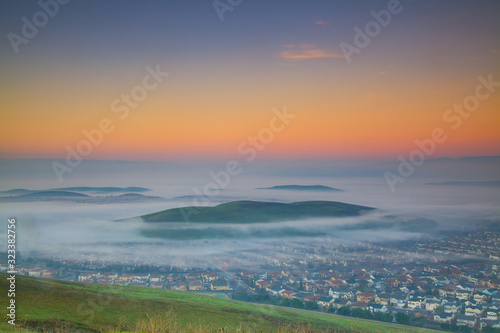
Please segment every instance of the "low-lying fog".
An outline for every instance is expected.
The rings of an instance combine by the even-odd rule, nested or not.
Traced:
[[[309,166],[298,163],[293,165],[261,164],[244,169],[241,174],[231,177],[227,187],[210,196],[203,195],[205,185],[212,181],[209,172],[218,172],[224,168],[219,164],[183,167],[158,163],[145,163],[107,162],[105,167],[96,162],[85,163],[61,183],[46,168],[48,161],[40,160],[25,165],[20,162],[3,161],[1,190],[19,188],[38,189],[77,186],[141,186],[153,190],[143,194],[160,196],[171,200],[151,203],[95,204],[44,202],[0,203],[0,218],[7,226],[7,219],[15,217],[17,227],[17,247],[23,253],[38,253],[50,257],[169,264],[181,260],[189,265],[206,266],[219,254],[238,253],[256,257],[280,243],[293,244],[298,247],[318,243],[329,245],[345,242],[381,242],[442,237],[446,232],[474,228],[476,223],[484,221],[500,222],[500,187],[479,185],[427,185],[428,182],[498,180],[499,161],[495,159],[493,163],[445,160],[441,162],[429,161],[403,183],[396,184],[396,191],[391,192],[383,176],[385,170],[395,171],[396,165],[382,164],[350,166],[329,164]],[[318,200],[330,200],[373,207],[378,209],[370,214],[357,217],[326,219],[312,219],[268,224],[226,225],[183,223],[167,226],[194,236],[175,239],[154,236],[169,234],[165,224],[145,223],[138,219],[130,222],[112,222],[118,219],[133,217],[166,209],[200,204],[213,205],[236,200],[251,200],[288,202]],[[255,189],[288,184],[311,185],[324,185],[345,190],[340,192],[290,191]],[[0,229],[0,245],[6,249],[6,227]],[[361,227],[371,223],[387,224],[386,228],[371,229]],[[426,226],[429,220],[437,222],[430,230],[418,226]],[[416,226],[403,229],[400,224]]]

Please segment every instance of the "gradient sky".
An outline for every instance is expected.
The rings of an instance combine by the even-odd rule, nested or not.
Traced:
[[[480,103],[479,108],[456,129],[442,119],[446,110],[473,94],[479,82],[477,77],[491,75],[500,82],[500,2],[496,0],[401,1],[402,11],[348,63],[339,45],[343,42],[353,44],[355,26],[362,28],[373,18],[369,12],[387,9],[388,1],[341,1],[309,0],[243,1],[220,20],[211,0],[146,1],[110,0],[75,0],[60,6],[59,11],[26,45],[20,45],[16,55],[6,35],[11,32],[21,35],[22,17],[32,18],[41,8],[36,1],[14,1],[0,0],[0,61],[1,89],[0,158],[65,158],[67,146],[75,147],[84,137],[81,131],[95,129],[103,118],[110,118],[115,127],[92,152],[90,159],[154,160],[224,158],[235,155],[239,144],[269,125],[273,108],[284,109],[297,116],[262,152],[264,158],[396,158],[399,154],[408,155],[415,147],[414,140],[429,138],[433,129],[440,126],[448,136],[448,141],[439,145],[434,157],[500,155],[500,90]],[[124,120],[110,110],[112,102],[142,82],[147,66],[157,66],[171,74]]]

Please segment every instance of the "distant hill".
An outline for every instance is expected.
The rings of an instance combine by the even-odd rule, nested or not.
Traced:
[[[87,198],[91,196],[85,194],[67,191],[57,191],[53,190],[55,191],[42,191],[25,194],[19,195],[20,198],[48,198],[52,197],[52,198],[56,197],[59,198],[63,197],[80,198]]]
[[[374,208],[337,202],[327,201],[312,201],[288,203],[249,201],[233,201],[235,202],[226,203],[211,207],[194,207],[176,208],[140,216],[145,222],[184,222],[186,214],[190,212],[197,212],[189,216],[189,222],[210,223],[251,223],[274,222],[304,219],[309,218],[356,216],[374,209]]]
[[[446,182],[434,182],[426,183],[426,185],[434,185],[453,186],[484,186],[499,187],[500,185],[500,181],[450,181]]]
[[[95,193],[128,193],[132,192],[137,193],[141,192],[152,191],[150,189],[141,187],[79,187],[66,187],[64,188],[56,188],[39,190],[19,189],[14,189],[6,191],[0,191],[0,194],[9,195],[18,195],[34,193],[53,191],[68,191],[72,192]]]
[[[97,285],[27,277],[17,275],[16,280],[16,327],[7,323],[8,318],[4,315],[0,323],[0,332],[93,332],[170,332],[174,333],[217,332],[279,332],[283,333],[300,332],[330,332],[345,333],[349,332],[366,333],[372,332],[385,333],[405,332],[411,333],[432,331],[387,323],[350,318],[317,312],[272,306],[265,306],[227,300],[190,293],[149,288],[112,285]],[[6,273],[0,273],[0,290],[7,292],[9,287]]]
[[[0,191],[0,194],[9,195],[18,195],[27,194],[35,192],[35,191],[24,189],[13,189],[5,191]]]
[[[50,190],[64,190],[82,192],[91,192],[98,193],[96,192],[108,193],[112,193],[116,192],[120,193],[129,192],[143,192],[150,191],[150,189],[141,187],[124,187],[126,188],[120,187],[66,187],[68,188],[52,189]]]
[[[343,191],[343,190],[322,185],[278,185],[276,186],[269,187],[263,188],[258,188],[256,189],[277,190],[283,190],[304,191]]]
[[[156,196],[147,196],[137,193],[126,193],[119,195],[99,195],[95,196],[82,193],[64,190],[58,190],[32,191],[18,189],[20,190],[10,190],[3,193],[9,192],[9,194],[19,193],[16,195],[0,196],[0,202],[27,202],[50,201],[61,201],[77,203],[94,203],[98,204],[117,203],[142,202],[149,201],[164,201],[164,198]],[[73,188],[77,190],[82,188]]]

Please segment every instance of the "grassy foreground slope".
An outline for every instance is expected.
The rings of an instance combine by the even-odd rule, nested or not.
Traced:
[[[321,330],[325,332],[418,332],[403,326],[367,321],[358,321],[341,318],[335,316],[288,310],[225,300],[186,293],[137,287],[115,286],[103,286],[17,276],[16,287],[16,326],[9,325],[5,316],[7,302],[6,291],[8,290],[6,274],[0,274],[0,284],[2,313],[0,321],[0,332],[32,331],[47,332],[152,332],[272,332],[306,332],[305,327],[310,327],[310,333]]]
[[[235,201],[218,205],[214,207],[194,207],[176,208],[141,216],[142,219],[147,222],[184,222],[187,216],[189,216],[189,221],[203,223],[246,223],[275,222],[308,218],[356,216],[374,209],[369,207],[329,201],[310,201],[289,203],[269,202],[247,201]]]

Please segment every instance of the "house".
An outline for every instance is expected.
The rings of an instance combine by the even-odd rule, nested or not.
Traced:
[[[425,309],[428,311],[434,311],[440,306],[440,302],[431,300],[426,300],[425,303]]]
[[[445,313],[450,313],[455,314],[459,312],[462,308],[461,304],[456,302],[449,302],[451,303],[446,303],[443,305],[443,309]]]
[[[472,293],[470,291],[464,290],[458,290],[455,297],[460,300],[469,300],[471,297]]]
[[[192,272],[185,274],[186,281],[190,282],[199,280],[200,278],[200,274],[198,273]]]
[[[483,329],[488,326],[492,328],[500,328],[500,320],[495,319],[481,318],[480,321],[480,325],[481,329]]]
[[[318,305],[324,307],[328,307],[333,303],[334,299],[332,297],[328,297],[325,296],[321,297],[317,300]]]
[[[37,267],[38,268],[33,268],[28,270],[28,275],[31,277],[40,277],[42,274],[42,269]]]
[[[415,309],[420,309],[424,301],[424,299],[420,297],[410,297],[412,298],[407,301],[408,308]]]
[[[274,284],[270,281],[264,280],[257,280],[255,283],[256,288],[264,289],[264,290],[269,287],[273,285]]]
[[[202,280],[204,282],[211,282],[215,281],[219,279],[218,274],[214,272],[205,272],[201,274]]]
[[[308,295],[304,297],[303,301],[306,302],[312,302],[317,303],[319,299],[322,296],[316,295]]]
[[[133,280],[140,281],[147,281],[149,279],[150,275],[151,274],[145,273],[137,273],[133,275]]]
[[[454,316],[454,314],[450,313],[435,313],[433,317],[434,321],[438,322],[439,323],[450,323]]]
[[[457,289],[458,288],[452,285],[448,285],[439,289],[439,295],[443,298],[455,298],[455,294]]]
[[[216,291],[222,291],[231,290],[226,280],[220,280],[216,281],[213,281],[210,285],[211,290]]]
[[[274,285],[271,286],[266,288],[266,291],[270,293],[271,295],[275,296],[279,296],[281,291],[283,290],[283,289]]]
[[[163,282],[165,277],[163,276],[165,275],[156,274],[154,274],[150,276],[150,282]]]
[[[372,312],[374,313],[377,312],[387,313],[389,310],[390,309],[386,306],[388,305],[376,304],[372,304],[374,303],[370,304],[369,303],[368,309]]]
[[[490,289],[486,289],[482,291],[482,293],[488,296],[492,296],[498,293],[498,290],[491,288]]]
[[[486,311],[486,317],[487,319],[491,319],[495,320],[499,318],[498,314],[499,314],[498,310],[494,310],[490,308],[487,310]]]
[[[365,292],[360,293],[356,294],[356,300],[359,302],[366,302],[368,303],[374,300],[376,295],[375,293]]]
[[[303,285],[306,291],[316,292],[318,289],[318,285],[316,283],[312,282],[304,282]]]
[[[448,285],[450,282],[448,278],[441,276],[437,276],[439,277],[434,277],[430,278],[433,279],[435,283],[442,286],[443,285]]]
[[[291,296],[297,293],[289,290],[281,290],[280,292],[280,296],[284,298],[290,299],[292,298]]]
[[[483,310],[482,306],[467,305],[465,308],[465,314],[468,315],[479,315],[481,314]]]
[[[310,296],[313,294],[309,293],[299,292],[300,293],[296,293],[291,296],[292,299],[299,299],[303,301],[306,296]]]
[[[436,296],[427,295],[426,297],[425,295],[425,302],[432,301],[438,301],[441,299]]]
[[[253,279],[255,277],[253,272],[247,271],[242,271],[240,274],[241,278],[244,279]],[[283,272],[282,273],[283,275]]]
[[[390,304],[391,304],[398,308],[403,308],[408,300],[408,296],[400,292],[392,294],[390,300]]]
[[[199,281],[193,281],[189,283],[189,290],[192,291],[199,291],[204,290],[204,284]]]
[[[353,302],[355,303],[350,304],[351,308],[359,308],[364,310],[368,309],[368,306],[369,304],[365,302]]]
[[[133,278],[134,276],[131,274],[123,274],[115,280],[118,282],[130,282]]]
[[[83,273],[78,276],[78,281],[81,282],[89,283],[92,282],[93,278],[93,274],[91,273]]]
[[[156,289],[162,289],[163,287],[163,282],[160,281],[150,282],[150,287]]]
[[[334,299],[339,299],[341,297],[342,291],[338,289],[334,289],[330,288],[329,291],[328,295]]]
[[[107,272],[100,275],[102,276],[109,279],[114,280],[116,280],[118,277],[118,273]]]
[[[476,317],[475,316],[471,316],[459,315],[456,318],[456,322],[457,326],[466,326],[473,327],[476,325],[477,321]]]
[[[173,282],[171,285],[170,289],[172,290],[179,291],[187,291],[187,285],[185,283]]]
[[[129,286],[142,287],[147,287],[147,281],[140,281],[137,280],[133,281],[128,284]]]
[[[45,268],[40,271],[41,275],[41,277],[46,278],[55,278],[55,277],[58,272],[58,270],[56,269],[49,268]]]
[[[97,284],[106,285],[113,284],[113,282],[114,280],[106,276],[101,276],[97,278]]]
[[[479,303],[483,303],[488,297],[488,296],[483,294],[477,293],[476,292],[473,296],[473,300]]]
[[[331,303],[332,307],[335,308],[339,308],[345,306],[349,306],[353,303],[347,299],[335,299],[333,303]]]
[[[378,304],[385,305],[389,305],[390,301],[390,294],[384,292],[379,294],[375,297],[375,302]]]

